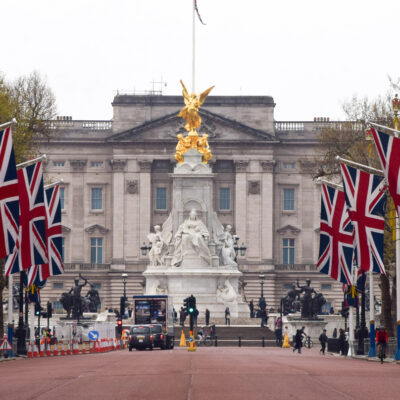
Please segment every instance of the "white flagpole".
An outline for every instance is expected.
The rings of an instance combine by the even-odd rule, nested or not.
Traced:
[[[365,165],[363,164],[357,163],[350,160],[345,159],[339,156],[337,156],[334,158],[338,161],[351,166],[358,168],[363,169],[367,172],[378,175],[383,176],[384,176],[384,174],[383,170],[379,170]]]
[[[63,181],[65,180],[61,179],[59,180],[58,180],[54,182],[47,185],[44,185],[44,189],[48,189],[52,187],[57,186],[59,184],[65,182]]]
[[[320,177],[321,178],[317,178],[316,181],[317,184],[325,184],[325,185],[333,187],[333,188],[338,190],[343,191],[343,185],[337,184],[324,179]]]
[[[192,32],[192,93],[195,93],[195,13],[196,15],[195,6],[195,0],[193,0],[193,5]]]
[[[6,123],[0,125],[0,129],[6,128],[6,127],[14,125],[18,124],[17,123],[17,121],[14,117],[12,120]]]
[[[349,342],[348,356],[352,356],[353,354],[353,349],[352,347],[354,343],[354,329],[355,325],[354,316],[354,307],[350,306],[349,307],[349,339],[348,344]],[[356,268],[354,264],[352,266],[352,280],[353,280],[352,284],[353,286],[356,282]]]
[[[374,127],[382,128],[383,129],[387,131],[386,133],[393,135],[391,136],[399,137],[400,135],[400,130],[395,129],[387,127],[387,126],[382,125],[371,122],[368,122],[368,124],[373,126]]]
[[[43,155],[34,159],[21,163],[16,165],[17,168],[21,168],[34,163],[47,158],[46,154],[43,154]]]

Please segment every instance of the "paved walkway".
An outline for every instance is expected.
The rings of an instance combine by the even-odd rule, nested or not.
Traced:
[[[308,400],[369,399],[399,399],[400,387],[400,365],[393,363],[382,364],[327,355],[320,356],[317,349],[303,350],[303,354],[293,353],[291,349],[268,348],[223,348],[207,347],[191,353],[179,348],[172,351],[122,351],[100,354],[23,360],[0,363],[1,392],[6,400],[83,399],[87,400],[118,399],[172,399],[176,400],[263,399],[304,399]]]

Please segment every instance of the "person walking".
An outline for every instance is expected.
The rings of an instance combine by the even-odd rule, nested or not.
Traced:
[[[250,318],[254,318],[254,304],[252,299],[249,304],[250,314]]]
[[[186,314],[183,308],[184,307],[181,307],[180,312],[180,324],[183,328],[184,327],[184,323],[186,318]]]
[[[278,317],[275,324],[275,334],[276,342],[277,346],[281,347],[282,345],[282,322],[280,317]]]
[[[307,335],[305,333],[304,331],[305,327],[301,327],[303,328],[297,330],[296,332],[295,339],[295,345],[293,349],[293,353],[294,352],[298,349],[298,353],[301,354],[301,352],[303,337]]]
[[[335,327],[332,334],[332,337],[336,339],[337,337],[337,328]]]
[[[344,356],[346,355],[345,352],[345,348],[346,338],[344,330],[340,328],[339,331],[338,345],[340,354]]]
[[[206,308],[205,312],[205,316],[206,326],[209,326],[210,318],[210,312],[208,308]]]
[[[266,309],[261,309],[263,310],[260,310],[261,323],[261,327],[265,327],[265,323],[266,323],[268,316],[267,318],[267,313]]]
[[[319,338],[320,344],[321,342],[321,347],[320,352],[324,355],[325,355],[326,343],[327,345],[328,338],[326,334],[326,329],[323,329],[323,331],[320,335]]]
[[[209,330],[210,336],[211,339],[215,339],[216,333],[216,328],[215,323],[212,323],[210,326]]]
[[[230,312],[229,307],[226,307],[225,312],[225,321],[227,326],[230,326]]]

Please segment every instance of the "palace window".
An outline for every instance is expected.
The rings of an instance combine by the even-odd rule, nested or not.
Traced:
[[[97,282],[93,283],[93,285],[94,289],[99,290],[102,288],[102,284],[98,282]]]
[[[60,200],[60,204],[61,210],[64,210],[65,208],[65,189],[64,187],[60,187],[60,193],[59,191]]]
[[[286,169],[295,169],[295,162],[283,162],[283,168]]]
[[[282,251],[282,256],[283,264],[294,264],[295,241],[295,239],[291,238],[284,238],[282,244],[283,244]]]
[[[321,290],[330,290],[332,289],[332,285],[330,284],[322,284],[321,286]]]
[[[103,166],[103,162],[101,161],[93,161],[90,163],[90,167],[95,168],[99,168]]]
[[[94,210],[102,210],[103,208],[103,189],[101,188],[92,188],[91,191],[91,209]]]
[[[231,208],[231,201],[230,188],[220,188],[219,195],[219,209],[222,210],[230,210]]]
[[[167,208],[167,188],[163,187],[160,187],[156,188],[156,209],[159,210],[166,210]]]
[[[294,189],[284,189],[283,192],[283,210],[286,211],[294,211],[295,209],[295,201],[294,197],[295,191]]]
[[[91,248],[90,259],[91,264],[102,264],[103,260],[103,238],[97,238],[91,238],[90,241]]]
[[[53,289],[63,289],[63,282],[53,282]]]
[[[64,167],[65,163],[65,161],[53,161],[53,166],[56,167]]]
[[[284,290],[288,290],[287,291],[292,289],[292,284],[289,284],[287,283],[283,285]]]

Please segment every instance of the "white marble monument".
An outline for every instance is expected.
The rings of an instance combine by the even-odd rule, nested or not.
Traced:
[[[163,227],[155,226],[154,233],[150,233],[148,238],[152,245],[149,255],[150,262],[144,274],[146,281],[145,295],[166,294],[172,297],[175,308],[178,312],[183,303],[183,299],[193,294],[196,298],[199,311],[202,316],[206,308],[210,310],[212,318],[224,318],[225,307],[229,307],[232,318],[247,318],[250,310],[239,292],[239,279],[242,274],[238,269],[234,247],[235,238],[231,232],[232,228],[228,224],[224,229],[213,209],[213,173],[208,165],[202,162],[202,154],[193,148],[185,153],[183,162],[178,164],[171,175],[173,182],[173,208]]]

